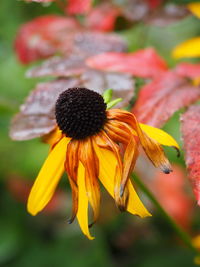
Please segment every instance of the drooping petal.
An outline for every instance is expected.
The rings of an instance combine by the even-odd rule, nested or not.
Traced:
[[[108,135],[114,142],[119,143],[127,144],[130,136],[130,133],[126,131],[121,123],[113,120],[110,120],[104,127],[104,128]]]
[[[99,214],[100,198],[100,190],[98,180],[99,169],[99,165],[98,158],[97,158],[92,145],[92,138],[85,139],[87,140],[81,142],[80,147],[81,145],[80,154],[80,160],[83,165],[85,169],[85,180],[86,190],[89,202],[93,210],[94,218],[93,222],[92,224],[96,222],[98,218]]]
[[[104,186],[112,197],[114,198],[115,182],[115,176],[117,164],[117,160],[113,152],[110,151],[104,148],[99,147],[98,145],[94,143],[94,145],[95,151],[99,160],[99,167],[100,169],[99,178]],[[134,189],[130,180],[128,180],[127,187],[128,192],[129,194],[127,206],[127,211],[128,211],[133,214],[136,214],[142,217],[150,216],[150,214],[144,206],[140,200],[135,190]]]
[[[133,114],[124,110],[114,109],[111,111],[110,109],[109,114],[109,118],[117,120],[127,124],[128,125],[133,129],[133,136],[136,132],[139,138],[141,144],[145,152],[148,157],[152,162],[155,167],[158,167],[166,174],[171,172],[171,168],[170,164],[168,160],[165,156],[164,152],[160,144],[155,140],[151,138],[144,132],[142,130],[137,120]]]
[[[83,163],[79,162],[78,173],[78,182],[77,180],[78,188],[78,199],[79,197],[78,208],[77,217],[80,227],[82,231],[90,240],[95,239],[90,234],[88,226],[88,200],[85,183],[85,169],[82,164]]]
[[[65,165],[66,170],[72,191],[72,215],[70,221],[69,219],[69,223],[72,223],[76,216],[78,208],[78,196],[77,177],[78,173],[79,157],[78,155],[79,151],[79,141],[77,140],[71,140],[68,145],[67,149]]]
[[[175,149],[179,149],[179,146],[172,136],[171,136],[162,130],[145,124],[139,123],[141,129],[151,138],[155,140],[161,144],[167,146],[171,146],[177,148]]]
[[[128,194],[127,190],[124,191],[122,195],[121,191],[121,187],[123,174],[123,168],[122,159],[120,153],[120,149],[119,145],[114,142],[113,141],[107,134],[105,131],[101,131],[95,138],[94,144],[95,143],[99,146],[107,149],[113,152],[114,155],[117,161],[117,165],[115,169],[114,186],[114,197],[116,204],[121,211],[124,211],[126,208],[127,204]]]
[[[135,165],[138,155],[138,143],[136,140],[137,133],[135,132],[133,136],[133,131],[130,127],[130,126],[124,123],[123,122],[110,120],[104,127],[107,133],[111,138],[113,140],[118,143],[122,143],[123,145],[124,152],[123,161],[123,173],[121,178],[120,193],[121,198],[123,196],[125,187],[127,183],[129,177]]]
[[[181,58],[185,57],[187,58],[194,57],[199,57],[200,55],[200,37],[196,37],[182,43],[175,47],[172,53],[172,55],[173,57],[179,59],[177,58]]]
[[[134,137],[132,136],[130,136],[128,145],[127,146],[124,154],[123,163],[123,173],[121,185],[121,195],[123,194],[125,187],[132,172],[136,162],[138,155],[138,149],[137,142],[136,142]]]
[[[43,209],[51,199],[53,195],[59,181],[64,171],[64,163],[66,155],[66,152],[67,146],[70,140],[70,138],[63,137],[61,140],[50,153],[41,169],[31,190],[28,200],[27,208],[29,212],[33,215],[35,215]]]

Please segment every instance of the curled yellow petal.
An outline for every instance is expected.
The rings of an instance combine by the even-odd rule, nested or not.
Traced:
[[[115,174],[117,163],[116,156],[115,158],[114,153],[104,148],[101,148],[94,144],[95,151],[99,160],[99,166],[100,170],[99,174],[99,178],[106,189],[110,194],[114,199],[115,181]],[[127,184],[127,188],[129,192],[129,196],[127,206],[127,211],[128,211],[133,214],[138,215],[142,217],[150,216],[150,214],[144,206],[140,200],[135,190],[134,189],[130,180],[128,180]]]
[[[172,55],[173,57],[178,59],[179,58],[183,58],[183,57],[187,58],[194,57],[200,57],[200,37],[195,37],[197,38],[193,38],[182,43],[175,47],[173,51],[172,50]]]
[[[192,13],[199,18],[200,18],[200,3],[194,2],[190,3],[187,5],[187,7],[191,12]]]
[[[67,146],[70,140],[70,138],[68,138],[64,137],[55,147],[48,156],[39,173],[31,190],[28,200],[27,208],[29,213],[33,215],[35,215],[43,209],[48,203],[51,199],[53,195],[59,181],[64,171],[64,163],[66,155]]]
[[[78,169],[78,178],[77,182],[78,186],[78,200],[79,198],[78,204],[78,208],[77,217],[80,227],[82,231],[90,240],[95,239],[90,234],[88,226],[88,199],[86,190],[85,179],[85,169],[80,161]]]
[[[179,146],[173,137],[168,134],[162,130],[145,124],[139,123],[141,129],[151,138],[155,140],[159,143],[163,145],[168,146],[177,147],[175,148],[179,149]]]
[[[93,224],[97,221],[99,215],[100,199],[100,191],[98,179],[99,167],[99,163],[93,148],[92,143],[92,138],[89,138],[84,141],[81,142],[80,149],[80,156],[79,158],[85,169],[85,183],[87,195],[90,204],[93,210],[94,217],[92,225]]]

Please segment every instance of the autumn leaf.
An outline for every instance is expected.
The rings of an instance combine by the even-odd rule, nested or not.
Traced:
[[[200,204],[200,154],[199,150],[200,142],[200,106],[196,106],[194,105],[189,108],[181,117],[181,129],[184,146],[185,152],[185,157],[186,165],[188,170],[189,176],[193,189],[193,191],[198,203],[199,206]]]
[[[111,31],[113,30],[115,26],[115,22],[117,17],[120,13],[120,12],[119,8],[109,3],[103,3],[99,5],[91,10],[91,12],[87,15],[85,24],[86,24],[87,27],[93,30],[102,31],[104,32]]]
[[[53,57],[49,59],[44,61],[41,65],[34,67],[28,70],[26,74],[27,77],[41,77],[46,76],[61,77],[65,77],[76,76],[82,74],[86,69],[87,68],[84,61],[84,57],[73,55],[69,57]]]
[[[168,69],[165,62],[157,53],[153,48],[146,48],[148,49],[139,50],[133,53],[116,53],[112,52],[108,53],[105,53],[91,57],[86,60],[86,64],[90,67],[96,69],[113,72],[119,72],[128,73],[137,76],[145,78],[158,76],[162,73]]]
[[[27,73],[28,77],[55,76],[66,76],[79,75],[85,71],[88,68],[85,63],[85,59],[90,56],[100,53],[110,51],[122,51],[126,50],[126,44],[124,40],[118,36],[114,34],[101,33],[97,32],[84,32],[75,34],[72,42],[73,46],[71,53],[65,53],[68,55],[61,57],[54,57],[50,59],[45,61],[40,65],[36,67],[31,68]]]
[[[178,64],[175,69],[176,73],[181,76],[191,78],[191,79],[200,78],[200,64],[194,64],[185,62],[181,62],[183,63]]]
[[[200,98],[200,88],[195,86],[190,83],[184,78],[171,71],[167,71],[169,72],[164,73],[145,86],[141,89],[136,103],[132,110],[132,111],[140,122],[146,123],[155,127],[162,127],[165,122],[178,110],[183,107],[185,107],[196,101]]]
[[[68,18],[54,15],[47,15],[45,16],[39,17],[29,22],[22,25],[17,35],[15,42],[15,50],[17,54],[19,59],[22,63],[26,64],[39,59],[46,58],[53,55],[57,52],[71,51],[72,44],[71,40],[73,40],[73,35],[75,31],[80,30],[80,26],[77,21],[72,18]]]
[[[92,0],[68,0],[66,10],[66,12],[72,15],[75,14],[84,14],[88,12],[91,8],[92,2]]]
[[[36,87],[36,89],[32,91],[28,97],[25,102],[20,108],[20,112],[14,116],[11,123],[10,130],[10,137],[14,140],[26,140],[31,139],[36,137],[40,137],[48,133],[54,129],[56,124],[54,112],[55,106],[55,102],[61,92],[65,90],[70,87],[77,87],[79,83],[76,79],[61,79],[50,82],[43,83],[39,83]]]

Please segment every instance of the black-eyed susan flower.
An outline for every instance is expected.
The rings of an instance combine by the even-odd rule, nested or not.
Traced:
[[[171,170],[170,164],[164,154],[161,144],[178,148],[177,144],[171,136],[159,129],[154,128],[150,126],[138,123],[135,117],[132,113],[118,109],[113,109],[107,110],[106,105],[102,96],[95,92],[85,88],[70,88],[62,93],[57,100],[55,110],[57,127],[53,133],[48,136],[48,142],[51,143],[51,150],[32,188],[28,201],[28,211],[34,216],[43,209],[50,200],[64,171],[67,172],[72,191],[73,204],[71,222],[72,222],[76,216],[83,232],[89,239],[93,238],[90,234],[88,226],[88,205],[90,204],[92,208],[94,217],[93,222],[97,220],[99,214],[100,198],[100,191],[99,180],[114,199],[116,204],[121,211],[127,210],[128,212],[144,217],[150,215],[140,200],[133,187],[130,177],[132,171],[139,153],[139,146],[142,146],[146,154],[155,166],[160,168],[164,172],[168,174]]]

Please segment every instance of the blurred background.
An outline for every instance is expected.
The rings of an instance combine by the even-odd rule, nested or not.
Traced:
[[[22,1],[8,0],[1,0],[0,7],[0,124],[0,266],[25,267],[66,266],[75,267],[104,266],[171,267],[183,266],[188,267],[193,266],[193,253],[181,243],[174,232],[142,193],[140,195],[153,214],[151,218],[141,219],[126,213],[119,213],[113,201],[102,187],[102,200],[100,217],[98,222],[91,230],[96,239],[90,242],[82,233],[77,223],[68,226],[67,220],[70,216],[71,204],[71,192],[65,175],[54,198],[45,210],[34,218],[26,212],[26,201],[31,185],[37,174],[48,152],[48,146],[44,144],[38,139],[19,142],[11,140],[8,135],[10,120],[17,111],[27,95],[35,86],[39,79],[27,79],[24,74],[28,67],[21,64],[16,57],[13,46],[17,31],[22,24],[40,15],[51,14],[62,14],[55,4],[45,7],[36,3],[26,3]],[[172,68],[176,63],[171,56],[171,48],[182,42],[200,34],[200,27],[199,20],[191,15],[168,24],[160,26],[149,24],[139,20],[129,27],[124,26],[125,21],[118,20],[117,32],[128,41],[129,52],[149,46],[153,46]],[[183,155],[178,159],[173,151],[167,151],[169,158],[176,166],[172,178],[168,179],[169,183],[165,185],[162,175],[155,173],[156,180],[150,183],[153,191],[158,192],[157,197],[166,209],[173,214],[178,223],[194,236],[200,232],[200,217],[186,177]],[[164,127],[181,145],[179,129],[179,112],[177,112]],[[177,190],[170,190],[177,186]],[[140,84],[140,78],[136,82]]]

